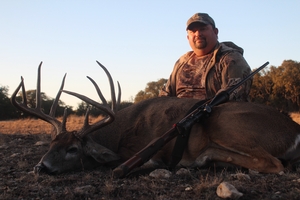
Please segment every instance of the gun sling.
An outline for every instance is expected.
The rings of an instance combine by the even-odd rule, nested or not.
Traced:
[[[176,166],[180,161],[182,159],[183,153],[185,149],[188,144],[189,137],[191,129],[193,124],[189,125],[185,125],[188,123],[177,123],[176,126],[176,131],[179,133],[176,139],[176,141],[172,151],[171,158],[168,167],[170,170],[174,170]],[[198,102],[187,112],[186,116],[190,114],[191,112],[200,107],[205,105],[206,102],[207,104],[207,100],[202,100]]]

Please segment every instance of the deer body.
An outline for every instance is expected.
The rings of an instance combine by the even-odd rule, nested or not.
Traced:
[[[276,173],[285,169],[278,158],[287,162],[299,159],[300,153],[300,126],[288,117],[280,113],[273,108],[257,104],[242,102],[230,102],[214,107],[210,116],[204,122],[194,125],[191,131],[189,142],[186,148],[182,159],[179,165],[189,167],[201,167],[211,161],[227,163],[240,166],[267,173]],[[144,147],[151,141],[169,130],[173,124],[181,120],[188,111],[199,100],[191,99],[184,99],[165,97],[161,97],[144,101],[126,108],[120,111],[116,114],[115,121],[103,128],[93,132],[81,140],[88,141],[89,145],[97,155],[89,154],[86,150],[86,143],[77,144],[78,151],[83,151],[81,162],[78,161],[77,169],[88,168],[114,161],[122,162],[127,160]],[[175,141],[175,139],[163,147],[151,160],[157,165],[168,164]],[[67,149],[68,140],[57,138],[58,142]],[[70,134],[71,139],[70,146],[72,146],[76,143],[80,143],[74,135]],[[61,163],[55,159],[46,161],[45,156],[40,163]],[[103,160],[96,158],[104,151],[110,151]],[[56,148],[54,144],[50,148],[49,154],[54,154]],[[76,169],[73,163],[70,167]],[[47,171],[49,171],[52,165],[49,165]],[[56,144],[56,139],[51,143]],[[86,157],[93,160],[87,161]],[[284,157],[287,153],[290,157]],[[95,163],[95,159],[99,159]]]
[[[182,159],[179,164],[187,167],[192,166],[202,166],[208,161],[218,161],[235,164],[247,168],[251,168],[263,172],[278,172],[284,169],[278,158],[288,161],[299,158],[300,154],[300,125],[291,120],[289,117],[282,114],[270,107],[262,105],[244,102],[230,102],[214,107],[209,117],[201,123],[194,125],[191,131],[189,142],[186,148]],[[121,122],[116,121],[116,124],[121,124],[121,127],[127,127],[119,132],[123,139],[119,144],[121,148],[116,152],[125,160],[144,147],[153,139],[158,137],[170,129],[173,124],[181,120],[188,111],[199,100],[191,99],[182,99],[166,97],[166,98],[161,97],[154,99],[148,100],[124,110],[118,114],[124,120]],[[173,140],[159,151],[152,159],[153,161],[166,164],[170,161],[170,157],[175,141]],[[123,153],[129,151],[130,144],[134,144],[134,148],[128,156]],[[284,157],[288,151],[294,157]]]
[[[113,111],[107,111],[109,117],[93,125],[85,124],[82,130],[68,132],[63,125],[53,119],[54,114],[47,115],[28,108],[25,103],[21,104],[15,101],[15,95],[23,84],[23,79],[12,98],[13,104],[20,109],[39,117],[53,124],[57,131],[53,138],[49,150],[35,167],[35,172],[44,171],[48,173],[60,173],[68,171],[91,168],[100,165],[108,164],[113,167],[128,159],[143,148],[154,139],[162,135],[183,118],[194,104],[199,101],[195,99],[183,99],[167,97],[162,97],[146,100],[123,109],[117,112]],[[211,161],[235,165],[267,173],[278,173],[284,169],[283,163],[297,163],[300,159],[300,125],[288,117],[267,106],[245,102],[229,102],[214,107],[210,116],[203,121],[194,125],[191,130],[189,141],[179,165],[189,167],[200,167],[207,164]],[[175,140],[172,140],[152,157],[151,162],[159,167],[169,163]],[[81,95],[66,91],[62,91],[62,87],[59,93],[65,92],[75,96],[103,110],[107,110],[107,106],[102,105]]]

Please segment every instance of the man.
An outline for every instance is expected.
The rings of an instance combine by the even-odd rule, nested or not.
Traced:
[[[243,49],[230,42],[218,43],[218,29],[216,28],[214,20],[207,13],[195,13],[187,22],[187,38],[193,51],[188,52],[182,56],[180,58],[176,63],[168,81],[167,82],[160,92],[159,96],[176,96],[180,98],[195,98],[201,100],[212,99],[218,91],[224,89],[233,84],[237,83],[252,71],[243,56]],[[242,101],[246,101],[249,93],[252,82],[252,80],[248,80],[244,85],[239,88],[230,96],[230,100]]]

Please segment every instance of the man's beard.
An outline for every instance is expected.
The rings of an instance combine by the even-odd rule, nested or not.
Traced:
[[[202,49],[206,48],[207,44],[206,38],[200,38],[200,43],[196,41],[198,41],[198,37],[195,42],[194,40],[194,44],[197,49]]]

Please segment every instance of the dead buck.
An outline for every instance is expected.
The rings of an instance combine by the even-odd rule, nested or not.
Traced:
[[[114,167],[130,158],[137,152],[146,146],[151,141],[169,130],[172,125],[182,119],[187,112],[199,100],[193,99],[185,99],[166,97],[162,97],[146,100],[128,107],[117,112],[116,108],[120,100],[116,100],[113,81],[109,73],[104,66],[97,62],[107,74],[110,83],[112,100],[112,108],[110,108],[94,80],[88,77],[94,85],[103,104],[98,103],[82,95],[63,90],[65,76],[63,79],[61,87],[53,104],[49,116],[41,110],[40,85],[40,64],[38,72],[36,109],[27,107],[27,103],[23,79],[11,98],[12,104],[22,111],[28,113],[52,124],[56,130],[51,142],[49,151],[44,155],[39,163],[33,168],[36,173],[43,171],[50,174],[62,173],[68,171],[86,169],[107,164]],[[255,170],[265,173],[278,173],[285,169],[283,163],[295,164],[300,160],[300,126],[288,117],[267,106],[244,102],[230,102],[215,107],[209,118],[201,123],[195,124],[192,128],[189,141],[179,165],[189,167],[200,167],[211,162],[225,163]],[[55,117],[55,111],[62,92],[73,95],[90,104],[104,111],[109,116],[91,125],[88,121],[89,116],[88,111],[85,117],[85,123],[80,131],[66,131],[66,113],[61,123]],[[172,149],[176,140],[172,140],[153,156],[149,163],[161,165],[169,163]],[[16,102],[16,96],[21,87],[23,92],[23,102]]]

